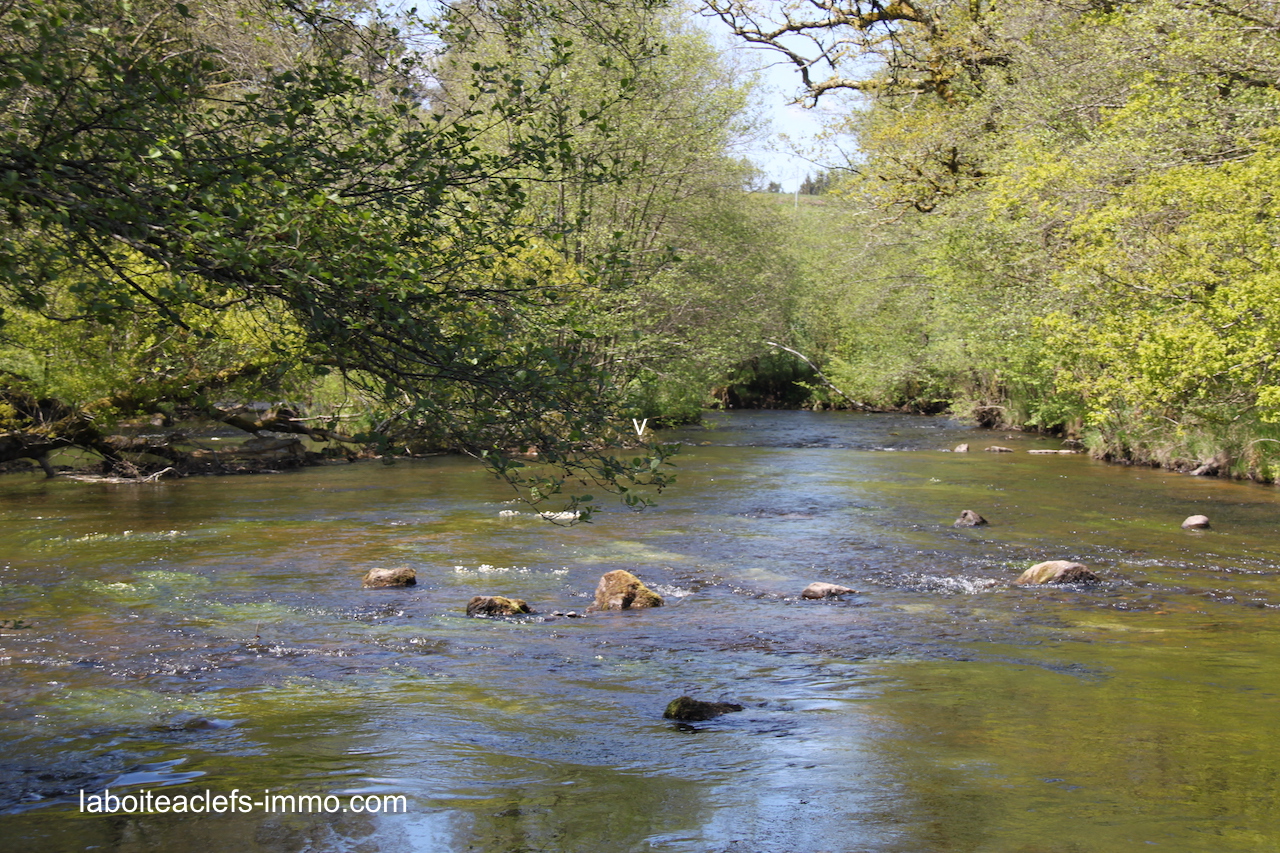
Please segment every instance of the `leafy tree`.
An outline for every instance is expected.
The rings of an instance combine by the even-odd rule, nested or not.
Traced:
[[[602,37],[599,22],[579,20],[570,8],[564,17],[513,34],[491,29],[491,36],[457,54],[453,73],[445,75],[445,89],[468,86],[467,63],[477,61],[519,69],[537,49],[529,42],[574,44],[574,58],[565,69],[553,95],[558,114],[568,116],[590,112],[600,118],[574,130],[572,146],[582,159],[626,166],[626,180],[603,182],[570,171],[530,191],[529,213],[538,221],[563,225],[562,253],[573,260],[600,254],[621,255],[632,287],[600,289],[578,302],[580,324],[595,335],[587,346],[620,386],[628,412],[637,417],[696,418],[712,390],[734,366],[760,352],[783,317],[792,284],[780,232],[763,209],[751,204],[743,190],[759,178],[754,166],[732,155],[734,142],[754,132],[747,110],[752,79],[724,61],[700,29],[688,26],[677,9],[634,10],[609,22],[629,29],[627,37]],[[627,59],[637,44],[661,44],[659,54],[639,69]],[[606,92],[625,94],[605,103]]]
[[[660,486],[663,451],[629,462],[574,451],[610,435],[611,386],[574,328],[569,304],[576,292],[626,285],[609,253],[574,258],[570,268],[540,248],[543,231],[559,240],[565,223],[544,229],[528,215],[529,185],[572,173],[585,182],[617,180],[626,165],[577,157],[574,136],[601,119],[591,108],[567,116],[552,103],[557,81],[574,59],[569,44],[553,41],[518,75],[499,65],[475,63],[471,85],[485,97],[451,98],[439,90],[436,67],[412,39],[425,37],[452,50],[483,35],[462,15],[432,26],[345,4],[304,6],[283,0],[203,6],[118,0],[13,0],[0,10],[0,212],[10,224],[0,242],[0,285],[14,311],[43,319],[214,345],[228,338],[216,314],[246,310],[264,325],[260,351],[211,373],[193,372],[170,360],[155,382],[135,384],[105,406],[124,416],[176,401],[208,413],[231,377],[273,377],[282,367],[319,374],[335,370],[410,421],[432,421],[458,447],[490,459],[502,474],[518,476],[500,451],[535,447],[547,461],[621,487],[628,476]],[[89,411],[59,419],[37,400],[29,376],[10,382],[10,422],[3,457],[38,456],[58,445],[79,444],[112,456]],[[488,20],[510,34],[560,12],[522,3],[488,8]],[[561,475],[532,483],[538,497],[560,489]],[[643,42],[625,60],[640,67],[656,52]],[[307,431],[291,418],[275,418],[269,428]]]
[[[1277,417],[1274,222],[1270,193],[1275,156],[1280,22],[1271,6],[1240,0],[1151,0],[1127,4],[1025,0],[1003,4],[826,2],[778,7],[772,20],[744,4],[711,0],[709,7],[748,40],[778,50],[801,67],[809,98],[855,93],[846,126],[860,141],[852,178],[837,189],[866,225],[844,243],[855,268],[876,270],[881,286],[837,285],[848,331],[828,333],[830,352],[846,360],[848,377],[871,368],[883,375],[898,370],[873,354],[896,353],[935,378],[943,393],[1011,422],[1072,429],[1087,424],[1099,453],[1180,464],[1215,456],[1235,459],[1238,472],[1271,480],[1277,467],[1267,459]],[[852,339],[870,339],[866,349],[849,346]],[[874,332],[887,327],[885,347]]]

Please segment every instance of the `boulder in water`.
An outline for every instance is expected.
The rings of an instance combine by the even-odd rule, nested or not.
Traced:
[[[953,527],[974,527],[987,525],[988,521],[977,513],[969,510],[964,510],[953,524]]]
[[[969,443],[961,443],[955,447],[953,452],[960,453],[965,453],[969,452]]]
[[[512,616],[533,613],[525,600],[500,596],[488,596],[476,595],[469,601],[466,610],[467,616],[474,617]]]
[[[1092,583],[1099,582],[1100,578],[1085,566],[1079,563],[1063,560],[1055,560],[1040,563],[1028,569],[1017,579],[1016,583],[1022,585],[1062,584],[1071,583]]]
[[[744,711],[744,706],[732,703],[708,702],[694,699],[688,696],[681,696],[668,704],[663,714],[664,718],[682,721],[704,721],[727,713]]]
[[[855,594],[856,590],[848,587],[824,582],[815,582],[808,585],[801,593],[801,597],[805,599],[822,599],[847,594]]]
[[[614,570],[603,575],[596,589],[594,602],[588,611],[636,609],[663,606],[663,598],[651,591],[638,577],[624,570]]]
[[[1014,451],[1010,448],[997,445],[991,445],[984,448],[985,452],[1000,453],[1013,453]]]
[[[1210,529],[1210,522],[1207,516],[1201,515],[1192,515],[1183,521],[1181,525],[1182,529]]]
[[[370,588],[404,587],[416,585],[416,573],[414,569],[407,567],[397,567],[395,568],[373,568],[366,573],[363,579],[363,587]]]

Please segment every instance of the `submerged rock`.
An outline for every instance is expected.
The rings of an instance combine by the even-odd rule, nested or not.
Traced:
[[[624,570],[614,570],[603,575],[596,589],[594,603],[587,611],[636,609],[663,606],[663,598],[650,590],[638,577]]]
[[[533,613],[525,600],[500,596],[488,596],[476,595],[469,601],[466,610],[467,616],[472,617],[510,616]]]
[[[1013,453],[1014,451],[1010,448],[997,445],[991,445],[984,448],[985,452],[1000,453]]]
[[[397,567],[395,568],[375,568],[368,570],[363,579],[363,587],[368,588],[402,587],[416,585],[416,573],[414,569],[406,567]]]
[[[744,711],[744,706],[731,703],[709,702],[694,699],[688,696],[681,696],[668,704],[663,714],[664,718],[682,721],[701,721],[708,720],[727,713]]]
[[[1182,529],[1210,529],[1210,522],[1207,516],[1201,515],[1192,515],[1183,521],[1181,525]]]
[[[157,731],[210,731],[227,729],[236,725],[236,721],[213,718],[199,717],[185,717],[173,721],[165,725],[154,727]]]
[[[978,513],[968,510],[964,510],[953,524],[953,527],[974,527],[987,525],[989,522]]]
[[[1055,560],[1040,563],[1028,569],[1016,580],[1017,584],[1028,585],[1078,583],[1092,583],[1099,582],[1100,578],[1083,564],[1064,560]]]
[[[855,594],[856,590],[844,586],[823,582],[815,582],[808,585],[801,593],[801,597],[805,599],[821,599],[829,597],[833,597],[845,594]]]

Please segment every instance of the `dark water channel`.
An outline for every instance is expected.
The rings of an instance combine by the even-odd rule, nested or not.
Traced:
[[[0,479],[0,616],[30,625],[0,630],[0,851],[636,851],[778,853],[782,851],[1280,851],[1280,554],[1276,547],[1280,494],[1275,489],[1023,452],[1057,442],[974,432],[939,419],[786,412],[716,415],[716,429],[686,431],[677,487],[644,514],[609,507],[592,525],[565,528],[525,515],[501,519],[511,495],[472,464],[456,459],[330,467],[283,474],[127,486],[46,481],[20,474]],[[407,814],[89,814],[79,801],[106,788],[117,794],[233,794],[403,795]],[[461,611],[472,594],[518,595],[542,612],[586,608],[598,576],[616,567],[634,571],[667,597],[668,607],[649,611],[516,621],[466,619]],[[1080,559],[1105,577],[1097,588],[1026,589],[1010,583],[1032,561]],[[665,703],[680,694],[744,704],[747,710],[690,727],[661,719]],[[410,590],[361,590],[367,567],[412,565],[420,585]],[[862,593],[843,601],[801,601],[797,593],[813,579],[850,585]],[[991,527],[957,531],[950,523],[966,507],[991,519]],[[942,452],[961,441],[1014,447],[1015,454]],[[1181,519],[1199,512],[1213,519],[1211,531],[1181,531]]]

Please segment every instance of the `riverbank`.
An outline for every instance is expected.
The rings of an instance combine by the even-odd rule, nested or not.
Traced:
[[[1047,439],[1060,439],[1066,449],[1082,449],[1095,459],[1117,465],[1154,468],[1201,477],[1218,477],[1267,484],[1280,483],[1280,428],[1259,424],[1177,430],[1148,425],[1122,426],[1117,422],[1101,427],[1044,430],[1003,420],[1010,408],[985,405],[957,419],[989,435],[1012,433]],[[127,471],[84,452],[71,451],[53,455],[45,472],[75,479],[111,482],[143,482],[166,478],[277,473],[296,469],[382,458],[375,448],[312,441],[296,436],[268,434],[258,437],[210,424],[184,424],[180,430],[149,435],[135,429],[135,439],[164,449],[164,456],[144,453],[135,456]],[[656,418],[648,425],[667,434],[676,429],[698,426],[721,411],[856,411],[816,401],[807,406],[749,409],[708,409],[699,421],[684,419],[668,423]],[[940,416],[935,405],[926,410],[907,404],[877,411],[880,415]],[[37,472],[43,467],[33,460],[21,459],[0,464],[0,474]],[[425,453],[389,455],[400,460],[459,454],[439,450]]]

